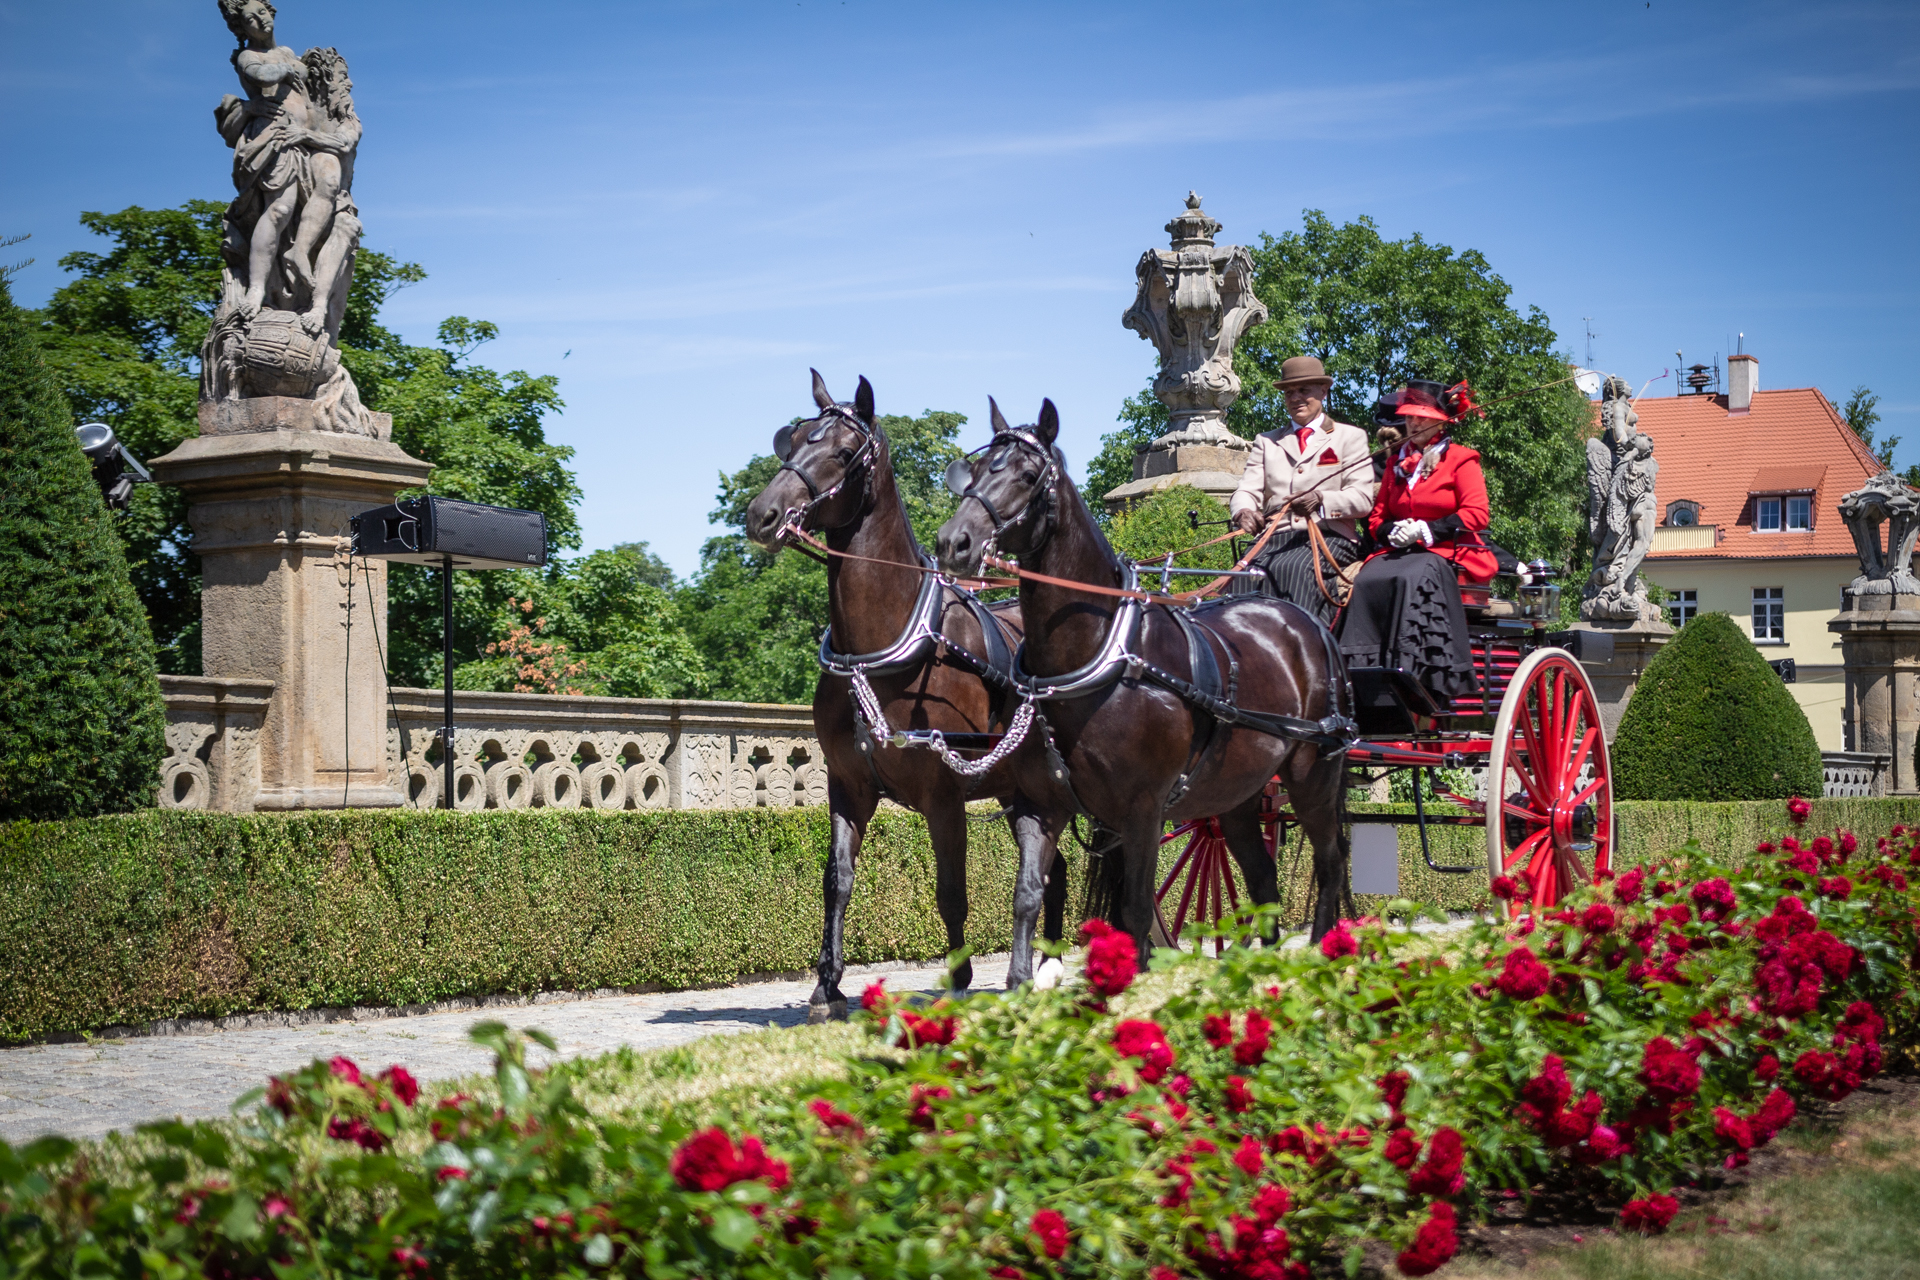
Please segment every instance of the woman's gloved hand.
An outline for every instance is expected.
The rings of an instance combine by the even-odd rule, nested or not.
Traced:
[[[1392,526],[1388,534],[1388,542],[1392,547],[1403,548],[1417,544],[1430,547],[1434,540],[1429,525],[1423,520],[1403,519]]]

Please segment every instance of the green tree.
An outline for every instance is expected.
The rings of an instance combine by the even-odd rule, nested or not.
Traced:
[[[1844,404],[1829,402],[1835,410],[1868,448],[1873,451],[1884,466],[1891,467],[1894,451],[1900,441],[1900,437],[1890,436],[1876,443],[1875,429],[1883,418],[1876,407],[1882,398],[1862,384],[1852,390]]]
[[[629,544],[569,561],[556,561],[543,573],[515,571],[497,575],[508,594],[493,622],[495,640],[489,643],[487,656],[458,666],[455,676],[456,687],[511,692],[524,683],[502,641],[514,626],[530,628],[542,642],[564,644],[567,664],[576,668],[563,683],[584,695],[649,698],[699,697],[705,694],[710,681],[703,661],[684,628],[675,595],[648,579],[661,564],[642,544]]]
[[[0,574],[8,585],[0,606],[0,684],[8,692],[0,707],[0,819],[56,819],[152,806],[159,762],[165,754],[164,709],[156,676],[153,641],[110,515],[74,438],[71,409],[43,358],[30,315],[14,305],[5,277],[0,274]]]
[[[1758,650],[1726,613],[1712,613],[1695,616],[1647,665],[1622,718],[1610,755],[1620,798],[1655,800],[1748,800],[1820,795],[1824,784],[1819,745],[1800,706]]]
[[[1176,485],[1158,492],[1113,517],[1106,533],[1114,548],[1138,561],[1194,545],[1225,532],[1224,527],[1212,527],[1212,522],[1227,520],[1228,509],[1204,492],[1190,485]],[[1176,567],[1218,569],[1231,567],[1234,557],[1230,543],[1220,543],[1175,559]],[[1199,580],[1176,577],[1170,585],[1176,591],[1194,586]],[[1204,525],[1196,531],[1188,515],[1193,512]]]
[[[780,469],[776,457],[759,454],[737,472],[721,474],[713,520],[736,531],[710,539],[702,549],[702,567],[682,592],[683,618],[712,678],[711,696],[723,700],[795,703],[811,701],[817,677],[817,648],[829,618],[825,567],[792,551],[773,556],[744,537],[746,507]],[[956,442],[966,416],[954,412],[928,410],[916,418],[882,414],[878,423],[887,435],[897,483],[916,537],[927,547],[958,501],[941,484],[945,467],[962,452]]]
[[[1576,496],[1584,492],[1584,437],[1591,432],[1592,406],[1567,380],[1569,368],[1545,315],[1534,307],[1522,312],[1509,303],[1511,290],[1479,252],[1428,243],[1421,236],[1385,241],[1369,217],[1337,226],[1321,212],[1308,210],[1300,233],[1261,236],[1253,251],[1256,293],[1270,310],[1270,319],[1246,333],[1234,352],[1244,391],[1228,412],[1228,427],[1247,439],[1286,422],[1282,397],[1272,386],[1286,357],[1308,354],[1320,357],[1334,381],[1327,404],[1333,417],[1371,429],[1371,407],[1379,395],[1414,378],[1469,382],[1488,412],[1460,424],[1457,437],[1483,454],[1493,514],[1492,538],[1523,557],[1575,563],[1585,555],[1584,516]],[[1106,437],[1102,454],[1089,471],[1089,492],[1099,493],[1112,475],[1130,479],[1132,450],[1163,428],[1164,410],[1149,393],[1130,399],[1121,410],[1122,429]],[[1557,493],[1567,501],[1540,501]]]
[[[60,288],[38,316],[47,357],[77,418],[108,422],[135,455],[147,461],[197,433],[199,352],[219,296],[223,202],[190,201],[178,208],[82,214],[82,225],[111,241],[105,253],[75,252],[60,261],[76,277]],[[422,267],[362,248],[341,329],[341,353],[368,408],[394,415],[393,441],[436,466],[429,490],[468,500],[543,511],[554,551],[579,547],[578,486],[568,464],[572,450],[545,441],[544,418],[561,407],[556,378],[490,370],[468,359],[498,328],[487,322],[453,316],[439,327],[439,346],[410,346],[380,322],[380,309],[396,291],[426,278]],[[178,491],[158,485],[137,489],[132,509],[118,522],[136,587],[158,638],[164,671],[199,672],[199,572]],[[390,583],[390,673],[395,684],[430,685],[439,678],[441,635],[438,582],[429,568],[396,564]],[[511,590],[498,573],[457,574],[455,654],[477,658]]]

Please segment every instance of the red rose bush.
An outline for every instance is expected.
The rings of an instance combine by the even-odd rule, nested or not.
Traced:
[[[1680,1207],[1671,1190],[1739,1168],[1807,1107],[1847,1097],[1914,1041],[1918,838],[1902,829],[1872,841],[1808,833],[1806,809],[1787,813],[1796,830],[1730,868],[1689,849],[1652,868],[1633,868],[1539,916],[1474,922],[1435,946],[1381,920],[1344,920],[1318,947],[1229,947],[1220,959],[1162,953],[1144,976],[1130,937],[1093,923],[1079,979],[1057,989],[931,1000],[870,987],[858,1016],[872,1037],[823,1076],[630,1116],[588,1106],[589,1063],[530,1068],[524,1038],[495,1023],[475,1028],[496,1059],[485,1090],[431,1099],[404,1067],[371,1074],[343,1057],[276,1078],[242,1126],[151,1125],[143,1140],[164,1153],[109,1173],[57,1139],[0,1152],[0,1248],[9,1264],[73,1273],[99,1258],[135,1258],[151,1274],[458,1276],[934,1274],[962,1277],[1118,1276],[1293,1280],[1359,1265],[1363,1240],[1385,1241],[1401,1275],[1427,1275],[1447,1267],[1488,1198],[1570,1191],[1616,1206],[1621,1232],[1665,1231]],[[1252,939],[1269,919],[1203,927]]]

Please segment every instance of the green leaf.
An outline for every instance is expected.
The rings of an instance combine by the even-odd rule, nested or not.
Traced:
[[[714,1212],[710,1233],[714,1241],[730,1251],[737,1252],[746,1247],[757,1234],[758,1225],[752,1216],[738,1209],[724,1206]]]
[[[1360,1244],[1356,1243],[1348,1249],[1343,1259],[1343,1271],[1348,1280],[1354,1280],[1359,1276],[1365,1257],[1364,1249]]]
[[[612,1241],[605,1233],[597,1233],[586,1241],[581,1253],[584,1261],[593,1266],[606,1266],[612,1261],[613,1253]]]
[[[237,1241],[251,1240],[260,1234],[259,1205],[251,1196],[237,1193],[229,1210],[222,1218],[219,1229],[227,1238]]]

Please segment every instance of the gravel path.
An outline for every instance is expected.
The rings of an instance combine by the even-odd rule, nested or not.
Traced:
[[[469,1026],[486,1018],[543,1029],[556,1039],[562,1059],[604,1053],[628,1045],[643,1051],[671,1047],[707,1036],[804,1023],[813,979],[759,982],[708,990],[587,998],[297,1025],[202,1031],[0,1049],[0,1138],[14,1144],[51,1132],[87,1138],[169,1116],[193,1119],[225,1116],[235,1098],[275,1074],[342,1053],[374,1071],[401,1062],[423,1080],[456,1078],[489,1070],[491,1055],[466,1039]],[[894,990],[935,990],[945,966],[907,968],[882,966],[850,972],[844,988],[857,995],[867,973],[883,972]],[[974,958],[974,990],[1000,989],[1009,959],[1002,955]],[[532,1047],[536,1064],[554,1056]]]

